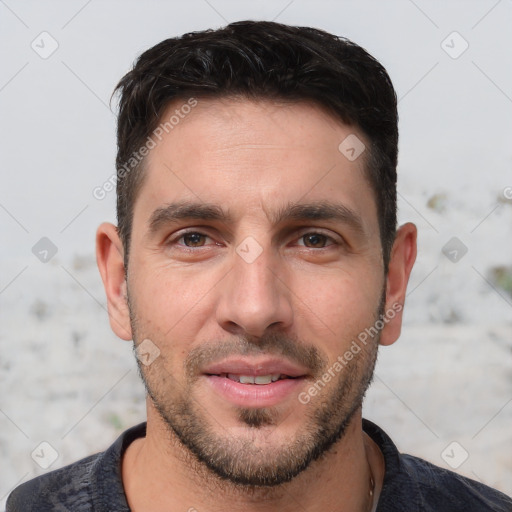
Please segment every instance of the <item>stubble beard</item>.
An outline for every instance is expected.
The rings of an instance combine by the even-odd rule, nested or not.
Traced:
[[[297,398],[297,407],[304,407],[304,422],[297,427],[295,437],[285,445],[272,443],[272,431],[285,421],[278,408],[238,408],[237,415],[239,423],[246,426],[250,435],[243,438],[236,438],[211,417],[193,396],[193,380],[189,380],[184,384],[177,381],[165,368],[165,359],[161,356],[148,368],[137,359],[139,372],[151,401],[167,429],[172,441],[178,441],[193,457],[199,464],[195,465],[198,469],[207,468],[209,474],[237,489],[266,488],[278,486],[290,481],[306,469],[324,454],[343,437],[355,414],[361,407],[365,394],[373,379],[379,336],[377,335],[339,372],[336,381],[332,380],[319,393],[318,400],[313,399],[307,404],[301,404]],[[276,353],[273,347],[279,346],[283,355],[288,356],[288,351],[296,342],[279,335],[272,334],[253,343],[242,338],[236,344],[237,350],[230,353]],[[315,370],[313,384],[323,375],[329,365],[312,347],[309,356],[303,356]],[[139,324],[132,305],[130,309],[135,346],[144,339],[137,330]],[[377,320],[383,312],[383,300],[376,316]]]

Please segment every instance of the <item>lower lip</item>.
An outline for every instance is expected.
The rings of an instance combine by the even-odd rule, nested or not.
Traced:
[[[298,396],[299,390],[304,385],[304,378],[284,379],[262,385],[258,384],[243,384],[225,377],[213,375],[207,375],[207,380],[216,392],[234,404],[243,407],[270,407],[278,404],[290,396]]]

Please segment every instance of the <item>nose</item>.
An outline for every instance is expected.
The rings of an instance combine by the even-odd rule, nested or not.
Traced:
[[[233,334],[243,334],[260,337],[269,329],[284,329],[292,325],[293,315],[291,300],[291,292],[286,286],[284,277],[279,271],[279,264],[269,254],[268,248],[262,252],[254,261],[245,259],[237,253],[233,253],[233,268],[222,282],[217,310],[217,321],[223,329]]]

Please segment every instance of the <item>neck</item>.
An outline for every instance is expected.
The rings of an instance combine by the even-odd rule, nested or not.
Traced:
[[[147,436],[137,440],[128,447],[122,462],[122,478],[129,505],[132,511],[158,512],[171,509],[217,512],[228,510],[235,512],[282,512],[295,511],[298,507],[309,512],[332,510],[342,510],[346,512],[367,512],[370,507],[370,482],[373,478],[377,492],[383,467],[375,451],[376,446],[362,431],[361,409],[354,415],[343,437],[327,452],[290,482],[273,487],[257,487],[237,486],[213,474],[196,459],[165,426],[157,412],[148,404]]]

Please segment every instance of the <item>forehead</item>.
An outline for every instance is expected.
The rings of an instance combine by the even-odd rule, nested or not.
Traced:
[[[364,138],[358,130],[339,121],[315,104],[225,98],[221,99],[197,99],[197,105],[192,108],[182,108],[188,100],[174,101],[162,116],[162,125],[172,119],[146,159],[146,175],[135,206],[135,218],[137,211],[149,212],[167,203],[184,200],[218,204],[236,216],[243,211],[261,212],[270,220],[273,213],[289,205],[328,199],[370,216],[376,223],[376,212],[371,187],[366,179],[364,149],[359,158],[351,159],[339,148],[346,149],[346,141],[360,143],[355,149],[358,153],[364,145]]]

